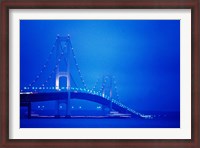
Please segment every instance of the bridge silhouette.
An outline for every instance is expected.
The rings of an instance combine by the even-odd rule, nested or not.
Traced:
[[[56,40],[52,48],[46,61],[42,67],[41,70],[31,82],[31,83],[26,86],[22,87],[20,93],[20,106],[28,106],[28,118],[31,118],[31,112],[32,110],[31,105],[33,102],[56,101],[57,105],[56,113],[55,117],[59,117],[59,103],[66,103],[66,117],[71,117],[71,108],[70,103],[72,99],[77,99],[90,101],[98,103],[105,107],[109,108],[110,112],[114,110],[122,114],[129,115],[132,117],[138,117],[150,119],[153,115],[147,115],[140,113],[120,102],[115,79],[112,75],[104,75],[102,79],[102,84],[99,79],[97,81],[92,89],[88,89],[82,75],[78,64],[76,58],[69,35],[63,36],[57,35]],[[73,76],[71,70],[72,66],[72,62],[70,62],[70,59],[73,59],[75,66],[75,71],[77,71],[79,79],[81,82],[82,87],[78,86]],[[54,67],[47,73],[48,77],[43,81],[42,76],[47,69],[52,65],[53,65],[50,61],[53,55],[55,55],[54,59],[55,63]],[[60,78],[66,78],[66,86],[60,86]],[[64,71],[61,65],[65,65]],[[100,89],[97,89],[100,82]],[[40,84],[39,84],[42,80],[43,82]]]

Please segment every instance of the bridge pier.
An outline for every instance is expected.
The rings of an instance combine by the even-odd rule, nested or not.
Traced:
[[[63,103],[66,105],[65,114],[64,116],[67,118],[71,117],[71,113],[70,110],[71,112],[70,103],[71,96],[70,92],[66,93],[68,94],[66,98],[67,99],[65,99],[61,101],[61,100],[59,97],[56,101],[55,107],[56,109],[55,118],[60,118],[61,114],[60,109],[60,104]]]
[[[55,118],[59,118],[60,117],[60,113],[59,108],[60,108],[60,104],[59,97],[57,101],[56,99],[55,107],[56,109]]]
[[[71,97],[70,90],[68,90],[68,96],[66,102],[66,118],[70,117],[71,115],[70,109],[71,111],[70,105],[70,101]]]
[[[32,118],[31,117],[31,110],[32,110],[31,106],[31,102],[28,102],[28,119]]]

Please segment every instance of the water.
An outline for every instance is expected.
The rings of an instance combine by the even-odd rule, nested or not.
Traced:
[[[45,111],[34,113],[31,115],[35,116],[30,119],[28,119],[26,115],[22,116],[24,115],[22,114],[27,112],[25,110],[21,110],[21,114],[20,125],[21,128],[179,128],[180,126],[180,118],[178,113],[174,112],[164,112],[156,113],[157,116],[153,119],[133,118],[109,118],[104,115],[100,114],[103,112],[96,111],[80,111],[72,112],[73,115],[72,118],[65,118],[63,117],[59,118],[55,118],[49,115],[51,114],[52,115],[51,111]],[[78,113],[81,113],[81,115],[78,115]],[[85,113],[84,115],[83,112]]]
[[[179,124],[174,120],[167,121],[165,120],[161,120],[133,119],[87,119],[83,119],[77,118],[75,119],[22,119],[20,124],[21,128],[179,128]]]

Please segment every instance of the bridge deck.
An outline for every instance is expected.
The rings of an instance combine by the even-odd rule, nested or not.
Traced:
[[[21,106],[27,106],[32,102],[41,102],[45,101],[62,100],[67,100],[68,96],[68,92],[49,92],[47,93],[28,93],[30,94],[25,93],[20,94],[20,102]],[[98,103],[108,107],[109,109],[111,102],[111,101],[101,96],[88,93],[78,92],[70,92],[71,99],[77,99],[86,100]],[[130,114],[135,117],[137,117],[140,115],[137,115],[123,107],[113,102],[112,103],[112,109],[113,109],[122,113]]]

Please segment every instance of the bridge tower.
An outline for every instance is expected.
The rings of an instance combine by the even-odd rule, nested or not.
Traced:
[[[57,91],[60,91],[60,78],[62,77],[66,77],[67,79],[66,85],[66,89],[68,93],[68,95],[64,103],[66,104],[66,117],[69,117],[70,115],[70,97],[71,99],[70,92],[71,85],[70,70],[70,58],[71,46],[70,37],[69,35],[62,37],[58,35],[57,34],[56,43],[56,59],[57,63],[56,64],[56,76],[55,87]],[[65,71],[61,71],[60,68],[60,64],[62,59],[65,62],[66,66],[66,67]],[[57,111],[56,116],[59,116],[59,106],[60,102],[58,100],[57,103]]]
[[[104,97],[108,96],[110,101],[109,110],[112,111],[112,97],[113,91],[112,93],[113,81],[113,77],[110,75],[105,75],[103,76],[102,91],[102,97]]]

